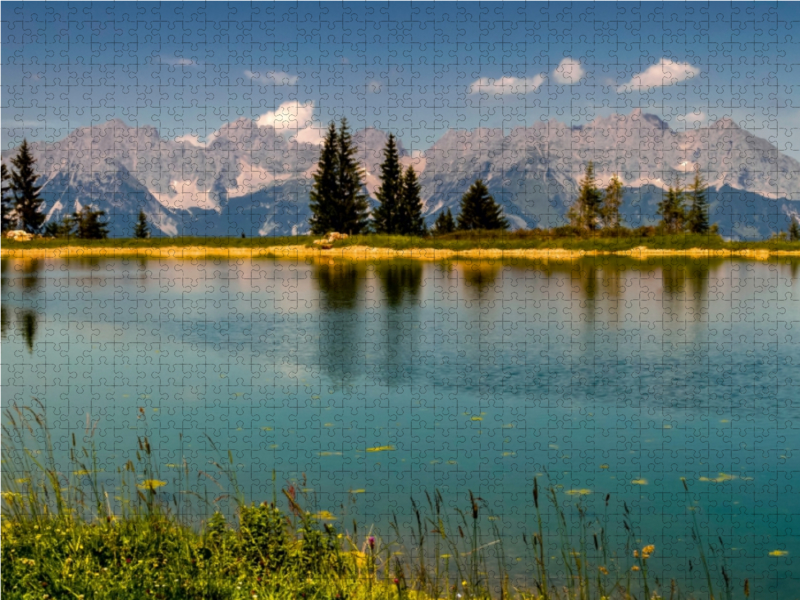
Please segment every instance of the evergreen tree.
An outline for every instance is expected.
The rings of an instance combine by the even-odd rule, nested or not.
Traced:
[[[422,212],[421,187],[419,183],[415,172],[412,166],[409,165],[402,180],[402,193],[399,208],[398,229],[397,233],[404,235],[423,236],[427,234],[427,230]]]
[[[503,216],[501,207],[495,202],[482,180],[478,179],[461,199],[461,209],[458,218],[458,230],[475,230],[479,229],[490,230],[500,229],[504,230],[509,228],[508,222]]]
[[[140,210],[137,221],[134,227],[134,237],[138,239],[145,239],[149,238],[151,233],[146,213],[142,210]]]
[[[54,221],[47,223],[44,227],[43,234],[48,237],[63,238],[69,238],[73,233],[75,222],[71,215],[67,215],[59,222]]]
[[[336,231],[353,235],[362,233],[368,226],[369,207],[366,196],[363,192],[362,171],[355,158],[357,152],[348,129],[347,120],[343,118],[341,122],[338,134],[337,155],[337,190],[340,206],[337,216]]]
[[[569,210],[567,215],[571,225],[578,228],[591,231],[595,230],[599,225],[601,217],[602,197],[601,193],[596,184],[594,168],[594,164],[590,161],[587,166],[584,177],[580,183],[580,188],[578,197]]]
[[[23,140],[16,156],[10,160],[14,169],[11,174],[11,189],[14,194],[14,205],[18,220],[18,227],[30,233],[36,233],[40,230],[45,219],[45,215],[41,211],[43,200],[38,196],[42,186],[34,185],[38,177],[34,170],[35,161],[28,145],[27,140]]]
[[[685,220],[684,193],[682,189],[677,185],[670,185],[668,189],[664,194],[662,201],[658,204],[658,213],[662,218],[661,224],[664,230],[668,233],[677,233],[681,231]]]
[[[75,225],[75,234],[78,239],[106,239],[108,236],[108,222],[100,222],[100,217],[105,216],[106,212],[102,210],[94,210],[90,206],[86,206],[81,209],[73,213],[72,218]]]
[[[620,208],[624,193],[623,185],[617,174],[614,174],[606,188],[602,204],[599,209],[599,214],[603,227],[614,229],[619,227],[622,222],[622,218],[620,214]]]
[[[376,233],[393,234],[401,233],[400,211],[403,198],[403,174],[395,139],[393,134],[389,134],[388,140],[384,152],[384,160],[380,167],[381,171],[381,185],[376,193],[376,197],[380,204],[372,213],[373,228]]]
[[[332,231],[337,231],[335,221],[338,204],[338,199],[336,195],[337,179],[337,157],[338,135],[334,123],[331,122],[322,148],[317,170],[313,177],[314,183],[310,195],[310,207],[312,214],[309,220],[312,234],[325,234]]]
[[[445,211],[442,211],[437,218],[434,224],[434,232],[437,234],[444,234],[453,233],[456,229],[455,221],[449,208]]]
[[[788,240],[793,242],[800,240],[800,228],[795,217],[791,217],[790,225],[788,231]]]
[[[362,172],[355,158],[356,150],[349,132],[346,119],[342,119],[339,131],[335,130],[335,125],[331,122],[321,153],[317,172],[314,176],[314,182],[310,197],[310,206],[312,213],[310,220],[311,232],[315,234],[334,232],[353,234],[359,234],[367,228],[369,207],[366,196],[363,192]]]
[[[2,181],[0,189],[0,208],[1,212],[0,229],[4,232],[12,228],[14,219],[13,214],[13,198],[9,193],[11,190],[10,184],[11,176],[8,169],[5,164],[2,164],[0,177]]]
[[[686,218],[686,227],[689,232],[694,233],[708,233],[709,227],[707,193],[707,188],[700,174],[699,168],[696,168],[693,182],[688,189],[688,198],[690,202],[690,206]]]

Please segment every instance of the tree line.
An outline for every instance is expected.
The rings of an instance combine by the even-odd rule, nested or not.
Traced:
[[[331,122],[324,140],[310,195],[310,225],[312,234],[342,233],[355,234],[372,233],[419,236],[478,230],[508,230],[509,222],[481,179],[477,179],[462,197],[458,216],[454,217],[450,209],[441,211],[429,232],[422,214],[421,187],[413,167],[402,168],[395,136],[390,133],[383,151],[384,159],[380,166],[380,185],[375,195],[378,205],[370,212],[364,182],[365,173],[356,160],[357,150],[345,118],[338,128]],[[61,221],[44,224],[46,217],[42,210],[41,186],[36,186],[35,160],[26,139],[10,161],[11,169],[2,164],[1,223],[3,232],[16,229],[49,237],[88,239],[106,239],[109,233],[109,222],[101,220],[107,213],[88,204],[63,217]],[[626,233],[620,210],[625,188],[618,175],[614,174],[604,189],[598,187],[593,162],[589,162],[579,186],[577,198],[567,212],[570,233],[582,235],[600,231]],[[665,189],[657,210],[661,220],[657,228],[662,233],[717,234],[717,225],[709,223],[708,187],[696,167],[693,181],[683,188],[676,181]],[[132,232],[134,238],[145,239],[152,235],[147,216],[141,209]],[[791,217],[788,231],[777,234],[776,238],[800,242],[800,227],[795,217]]]
[[[623,228],[623,220],[620,213],[624,192],[623,185],[617,173],[612,176],[605,190],[599,190],[596,180],[593,162],[589,162],[579,188],[578,197],[570,208],[567,214],[571,227],[580,231],[593,232],[601,229],[616,230]],[[662,199],[658,204],[657,213],[662,218],[657,228],[667,234],[687,233],[702,234],[718,232],[717,224],[709,224],[707,186],[700,173],[699,168],[695,168],[693,181],[684,188],[676,181],[665,190]]]
[[[325,234],[332,232],[355,234],[372,233],[423,236],[429,233],[422,214],[421,188],[414,168],[410,165],[403,171],[395,137],[390,133],[383,151],[384,159],[380,166],[380,185],[375,195],[378,204],[371,213],[364,189],[364,172],[355,159],[357,151],[345,119],[341,120],[338,131],[333,121],[329,126],[322,148],[310,196],[311,217],[309,221],[312,234]],[[506,230],[509,226],[501,208],[494,200],[482,180],[477,179],[461,199],[461,211],[456,221],[449,209],[441,214],[434,225],[433,233],[450,233],[456,230]]]

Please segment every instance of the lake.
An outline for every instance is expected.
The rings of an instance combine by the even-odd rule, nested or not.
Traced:
[[[569,262],[260,261],[2,260],[2,397],[4,409],[37,398],[45,405],[59,464],[66,471],[70,434],[88,446],[87,419],[107,489],[116,486],[116,468],[135,458],[138,436],[148,436],[166,495],[178,490],[176,479],[184,458],[192,468],[191,489],[215,497],[224,493],[199,468],[229,488],[210,461],[228,465],[228,449],[247,501],[272,500],[274,485],[304,488],[314,509],[331,511],[339,528],[375,526],[384,535],[393,512],[403,528],[413,520],[410,497],[424,503],[424,492],[439,489],[449,506],[469,510],[469,490],[482,499],[506,539],[506,553],[523,579],[521,532],[534,530],[533,477],[552,487],[574,523],[580,502],[590,519],[607,517],[613,542],[624,552],[623,503],[629,507],[639,543],[657,546],[650,570],[678,579],[686,589],[700,584],[700,568],[690,523],[697,517],[705,542],[723,543],[729,573],[749,578],[755,597],[786,597],[800,579],[800,509],[798,448],[800,444],[800,290],[797,261],[758,262],[664,258],[647,262],[600,256]],[[545,519],[552,543],[558,542],[552,508]]]

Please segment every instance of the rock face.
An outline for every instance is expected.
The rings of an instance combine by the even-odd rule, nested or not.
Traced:
[[[780,153],[775,146],[726,118],[702,128],[675,133],[660,118],[636,110],[629,114],[598,118],[584,127],[572,127],[553,120],[506,131],[496,129],[448,130],[427,151],[411,156],[398,144],[403,166],[413,165],[420,178],[426,218],[431,224],[442,208],[457,211],[460,199],[476,178],[482,178],[515,227],[562,225],[588,161],[594,161],[599,182],[603,185],[617,172],[627,188],[622,211],[627,224],[634,226],[657,222],[656,207],[665,185],[688,182],[697,164],[710,186],[711,220],[719,223],[723,234],[735,238],[763,237],[786,228],[790,215],[800,214],[800,163]],[[289,235],[308,232],[308,196],[321,147],[243,118],[223,126],[204,143],[163,139],[154,127],[130,127],[117,119],[101,125],[75,130],[59,142],[31,144],[41,178],[48,222],[90,203],[108,212],[113,235],[130,235],[140,208],[146,212],[157,230],[166,235]],[[387,132],[368,127],[353,134],[364,170],[367,192],[375,198]],[[15,153],[12,149],[1,154],[4,163]]]

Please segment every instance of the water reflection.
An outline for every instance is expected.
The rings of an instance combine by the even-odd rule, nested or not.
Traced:
[[[382,359],[377,376],[378,380],[391,386],[412,383],[413,365],[413,347],[419,332],[418,327],[419,297],[423,279],[423,264],[418,261],[387,261],[375,264],[375,273],[381,285],[383,309],[380,314],[381,330]]]
[[[415,302],[418,298],[423,279],[423,263],[416,261],[383,261],[375,265],[375,272],[381,283],[382,292],[388,307],[396,308],[405,302],[410,303]]]
[[[352,382],[363,374],[366,362],[366,346],[363,333],[365,317],[364,294],[367,268],[363,263],[344,261],[332,261],[327,263],[317,264],[314,269],[314,278],[319,294],[319,364],[334,384],[344,389],[351,386]]]
[[[38,327],[38,316],[36,312],[32,310],[22,310],[19,319],[19,329],[29,353],[33,352],[35,339]]]

